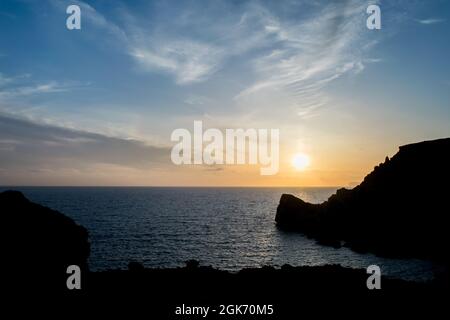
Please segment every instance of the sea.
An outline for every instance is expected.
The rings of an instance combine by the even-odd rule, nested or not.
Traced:
[[[130,261],[137,261],[150,268],[184,267],[186,260],[197,259],[200,264],[234,272],[243,268],[269,266],[280,267],[285,264],[296,266],[314,266],[334,264],[355,268],[366,268],[370,265],[379,265],[383,276],[419,281],[431,280],[440,267],[428,261],[413,259],[395,259],[378,257],[372,254],[361,254],[344,247],[339,249],[321,245],[299,233],[279,230],[275,223],[276,208],[282,193],[292,194],[312,203],[319,203],[327,199],[338,188],[266,188],[170,187],[8,187],[0,190],[12,189],[21,191],[32,201],[59,211],[70,217],[88,230],[91,246],[89,264],[90,270],[126,269]]]

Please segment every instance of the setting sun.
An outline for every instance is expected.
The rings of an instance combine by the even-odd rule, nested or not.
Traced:
[[[310,157],[307,155],[302,153],[298,153],[293,157],[292,162],[292,164],[295,169],[301,171],[306,169],[310,164]]]

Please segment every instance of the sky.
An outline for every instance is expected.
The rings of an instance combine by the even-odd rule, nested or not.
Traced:
[[[278,1],[130,1],[0,0],[0,185],[120,186],[354,186],[387,156],[394,155],[400,145],[450,136],[450,0],[419,1],[369,1],[351,0],[335,2],[294,0]],[[259,165],[174,165],[170,157],[174,142],[169,139],[176,128],[193,129],[194,120],[202,120],[204,128],[231,129],[278,129],[280,134],[280,167],[277,175],[261,176]],[[375,3],[381,8],[381,30],[368,30],[366,7]],[[81,8],[81,30],[68,30],[66,8],[73,3]],[[310,164],[300,170],[291,164],[297,154],[306,155]]]

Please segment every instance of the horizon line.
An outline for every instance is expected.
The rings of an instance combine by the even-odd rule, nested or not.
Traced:
[[[7,186],[0,185],[0,188],[29,188],[33,187],[40,188],[354,188],[349,186],[345,187],[341,186],[281,186],[260,186],[248,185],[242,186],[238,185],[230,186],[210,185],[198,186],[194,185],[190,186],[180,185],[171,185],[167,186],[163,185],[5,185]]]

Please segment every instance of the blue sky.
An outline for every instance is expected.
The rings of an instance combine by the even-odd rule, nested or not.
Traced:
[[[377,162],[394,153],[399,145],[416,141],[450,136],[450,37],[450,1],[363,1],[351,0],[334,3],[323,1],[67,1],[60,0],[26,1],[1,0],[0,8],[0,184],[115,185],[346,185],[359,181]],[[170,161],[170,133],[177,128],[192,128],[193,120],[203,120],[206,126],[220,128],[280,128],[283,169],[277,177],[260,177],[247,168],[244,174],[236,168],[174,168]],[[379,3],[382,15],[382,30],[366,29],[366,7],[372,3]],[[287,165],[292,155],[299,151],[309,154],[313,161],[309,171],[293,172]],[[81,6],[82,30],[66,30],[66,9],[71,3]]]

